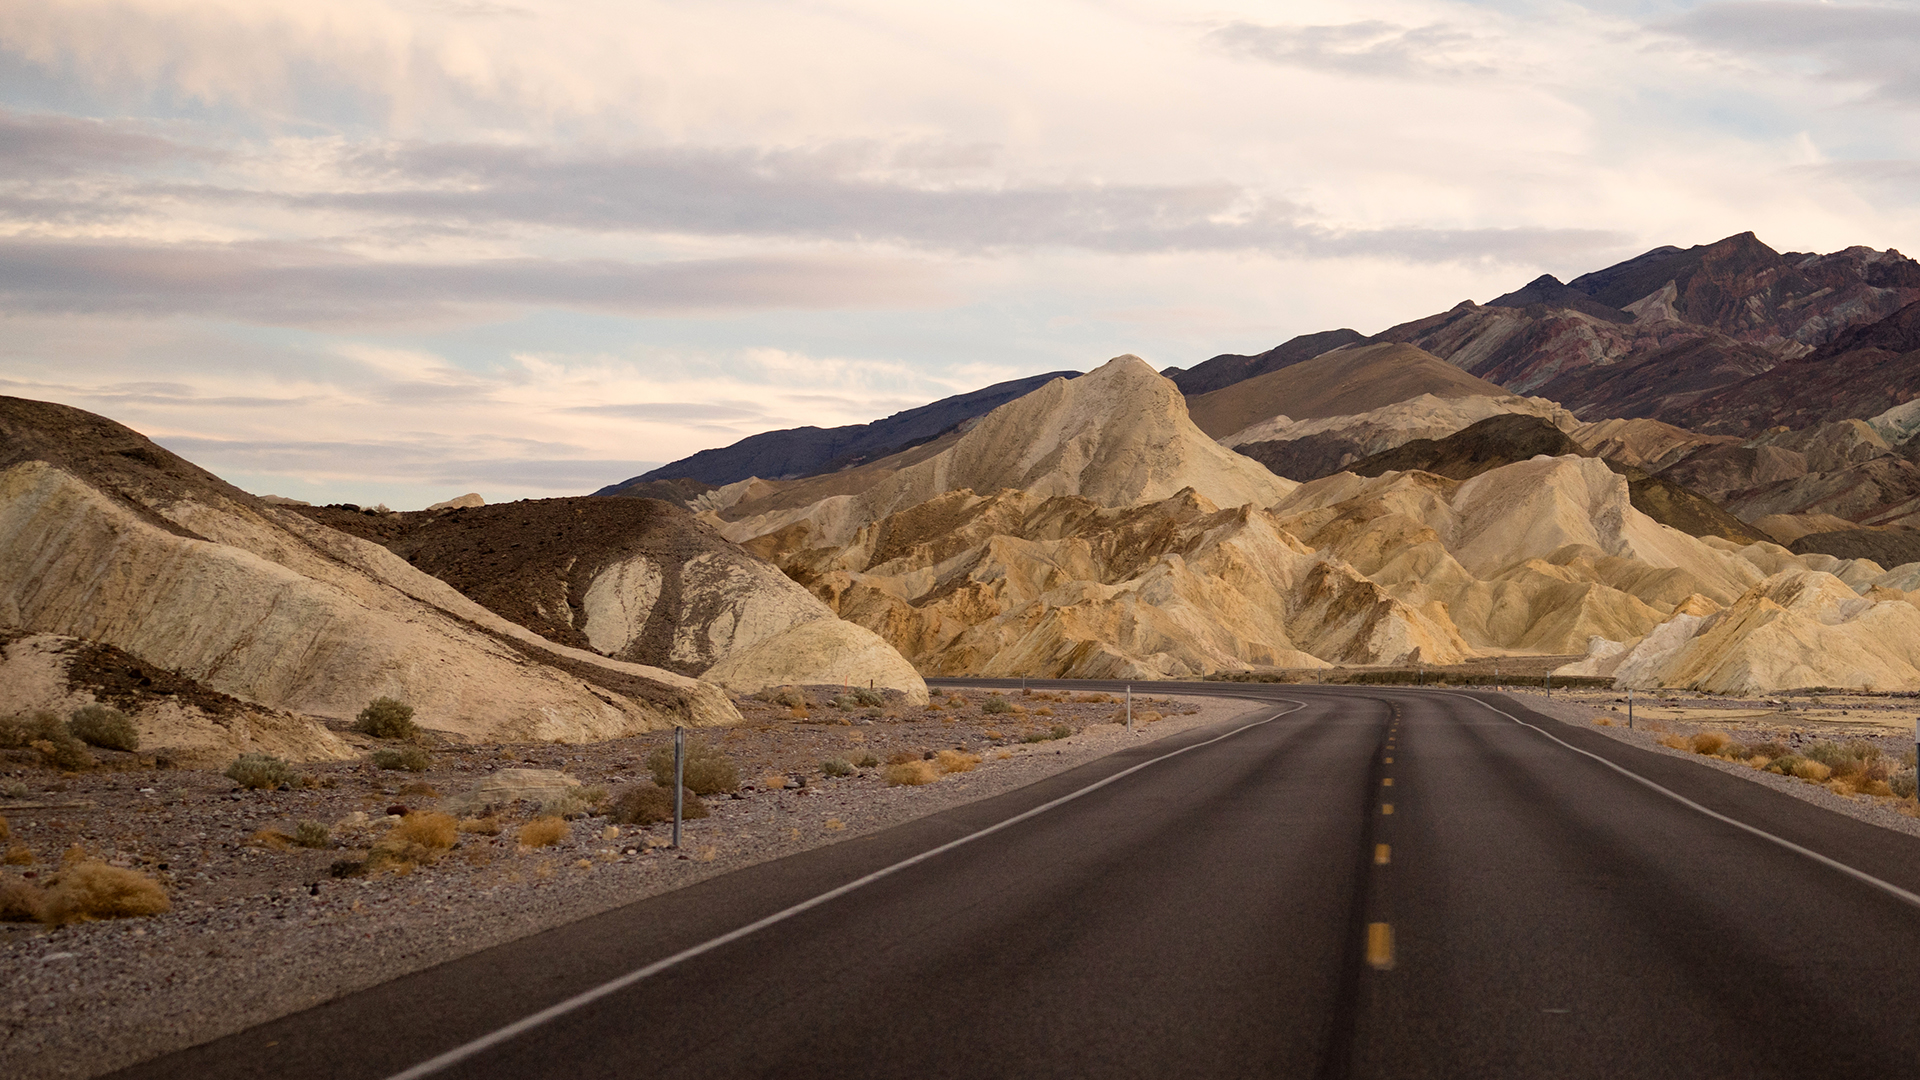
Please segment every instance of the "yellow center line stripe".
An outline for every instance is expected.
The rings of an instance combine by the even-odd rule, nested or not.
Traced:
[[[1389,756],[1384,759],[1384,763],[1389,765],[1394,763],[1393,757]]]
[[[1374,860],[1375,865],[1388,865],[1390,861],[1390,848],[1388,844],[1380,843],[1376,845]]]
[[[1394,965],[1394,945],[1392,928],[1390,924],[1383,922],[1369,923],[1368,931],[1367,952],[1368,963],[1377,970],[1390,970]]]
[[[1391,815],[1393,812],[1393,804],[1389,803],[1384,803],[1382,806],[1382,815]]]
[[[1389,787],[1393,786],[1393,782],[1392,778],[1384,778],[1382,781],[1382,787]]]

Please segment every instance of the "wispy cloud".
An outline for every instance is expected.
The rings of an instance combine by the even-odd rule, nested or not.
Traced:
[[[1758,58],[1794,59],[1810,66],[1819,77],[1832,81],[1865,85],[1872,100],[1903,106],[1920,105],[1920,11],[1910,6],[1784,2],[1707,3],[1657,27],[1701,47]]]
[[[1483,42],[1464,28],[1441,23],[1409,27],[1375,19],[1345,23],[1317,25],[1266,25],[1248,22],[1230,22],[1206,33],[1208,43],[1232,55],[1263,62],[1362,77],[1421,80],[1494,75],[1500,71]]]

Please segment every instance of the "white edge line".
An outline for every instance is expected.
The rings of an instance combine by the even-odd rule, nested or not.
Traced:
[[[1212,738],[1151,759],[993,825],[915,855],[714,938],[688,948],[609,981],[390,1076],[387,1080],[415,1080],[438,1072],[530,1030],[695,957],[738,940],[915,865],[1073,801],[1150,766],[1263,725],[1306,706],[1307,702],[1293,702],[1293,707]]]
[[[1764,839],[1880,890],[1909,905],[1920,908],[1920,895],[1886,881],[1813,850],[1706,807],[1655,782],[1607,759],[1566,742],[1539,726],[1526,722],[1479,698],[1450,691],[1441,691],[1448,696],[1453,696],[1476,702],[1499,714],[1607,767],[1695,811]]]

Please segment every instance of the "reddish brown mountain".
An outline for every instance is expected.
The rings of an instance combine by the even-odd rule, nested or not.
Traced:
[[[1779,365],[1703,397],[1679,413],[1672,422],[1701,431],[1747,434],[1773,427],[1810,428],[1822,423],[1852,418],[1867,419],[1920,396],[1920,303],[1914,303],[1879,321],[1847,330],[1812,354]]]

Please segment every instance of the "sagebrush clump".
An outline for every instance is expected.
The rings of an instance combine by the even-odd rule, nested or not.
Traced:
[[[414,710],[411,706],[391,697],[380,697],[375,699],[358,714],[355,726],[356,730],[376,738],[389,739],[411,739],[417,736],[419,729],[413,720]]]
[[[671,821],[673,814],[673,800],[670,788],[648,783],[627,785],[615,793],[609,804],[608,820],[617,825],[646,826]],[[689,791],[683,797],[682,820],[691,820],[708,817],[709,811],[698,795]]]
[[[852,695],[857,705],[863,707],[882,707],[885,702],[884,694],[874,688],[857,688],[853,690]]]
[[[736,791],[740,785],[738,767],[718,746],[690,743],[686,748],[683,778],[686,789],[698,795],[710,795]],[[671,747],[665,747],[651,753],[646,762],[649,773],[658,785],[670,790],[674,781],[674,754]]]
[[[992,714],[1005,714],[1013,711],[1013,706],[1003,697],[999,695],[992,695],[982,702],[981,709],[983,713]]]
[[[534,848],[559,845],[571,834],[568,824],[561,818],[552,816],[545,816],[537,818],[518,829],[518,841],[523,847]]]
[[[74,736],[93,746],[128,752],[136,751],[139,746],[139,735],[131,719],[119,710],[106,705],[94,704],[75,710],[69,718],[68,727]]]
[[[458,822],[450,815],[438,812],[423,811],[406,814],[375,843],[365,864],[366,873],[386,869],[408,873],[417,865],[430,865],[454,846],[458,839]]]
[[[30,748],[39,751],[47,765],[65,771],[82,771],[92,768],[96,763],[86,746],[52,710],[44,710],[0,719],[0,748]]]
[[[889,786],[919,786],[935,782],[941,775],[939,770],[933,762],[922,759],[916,759],[887,766],[885,775]]]
[[[270,755],[255,753],[241,754],[227,768],[224,775],[245,788],[263,790],[276,789],[284,785],[291,785],[297,778],[291,766],[286,761]]]
[[[849,762],[843,759],[830,759],[821,763],[820,770],[826,777],[845,777],[854,774],[854,766]]]
[[[380,769],[397,771],[424,772],[432,766],[432,756],[424,749],[415,745],[409,745],[398,748],[384,748],[375,751],[372,756],[373,763]]]
[[[171,906],[163,887],[152,878],[137,871],[88,860],[66,865],[51,879],[42,899],[39,916],[41,921],[55,926],[99,919],[147,916],[166,912]]]
[[[323,849],[332,847],[332,839],[329,827],[319,822],[308,820],[304,820],[297,823],[291,839],[295,845],[306,848]]]

